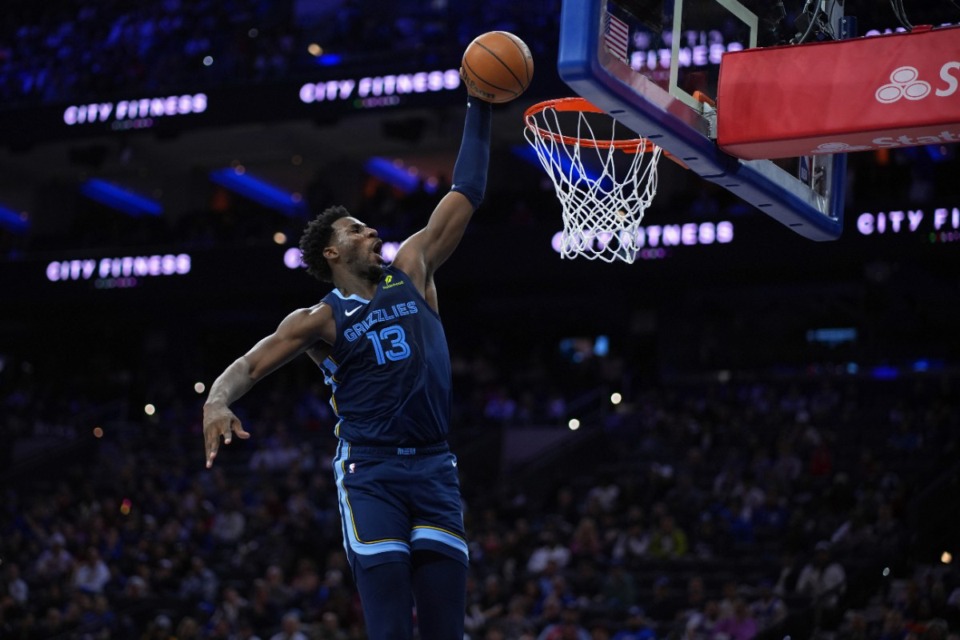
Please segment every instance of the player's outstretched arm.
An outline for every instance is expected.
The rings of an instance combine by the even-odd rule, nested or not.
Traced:
[[[242,439],[250,437],[235,414],[229,408],[231,404],[243,396],[260,380],[308,349],[316,350],[318,341],[329,341],[333,322],[331,309],[324,303],[311,308],[296,310],[287,316],[280,324],[275,332],[259,341],[252,349],[232,363],[213,383],[203,409],[203,429],[207,469],[211,467],[218,452],[221,436],[224,444],[230,444],[234,435]]]
[[[453,171],[451,191],[444,196],[431,215],[426,226],[403,243],[394,262],[400,268],[409,273],[422,271],[428,281],[436,269],[448,259],[461,240],[472,214],[482,201],[485,193],[489,161],[492,114],[492,105],[475,97],[469,96],[461,145]]]

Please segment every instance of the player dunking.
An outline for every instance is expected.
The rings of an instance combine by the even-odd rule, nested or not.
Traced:
[[[275,330],[227,368],[214,382],[204,407],[204,433],[207,468],[215,461],[222,436],[224,444],[249,436],[229,407],[259,380],[304,352],[319,364],[332,391],[331,401],[338,418],[335,432],[339,442],[334,468],[343,528],[344,546],[360,593],[368,635],[371,640],[412,638],[412,611],[415,603],[420,636],[425,640],[459,640],[463,637],[468,553],[464,530],[456,459],[447,446],[451,398],[451,364],[439,315],[434,273],[456,248],[472,215],[484,196],[488,170],[492,106],[469,96],[462,141],[453,172],[451,191],[442,198],[424,227],[402,243],[393,262],[387,266],[380,254],[382,243],[376,231],[350,215],[344,207],[329,207],[308,224],[299,243],[308,273],[335,286],[316,306],[291,312]]]

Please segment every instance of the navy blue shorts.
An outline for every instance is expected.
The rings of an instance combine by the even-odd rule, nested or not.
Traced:
[[[415,448],[355,446],[341,440],[333,464],[343,528],[344,546],[351,566],[367,568],[387,562],[409,561],[411,551],[430,550],[443,553],[468,565],[468,548],[466,543],[456,457],[445,443]]]

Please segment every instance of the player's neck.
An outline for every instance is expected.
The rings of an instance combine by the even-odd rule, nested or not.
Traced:
[[[368,300],[373,298],[379,283],[353,274],[342,274],[336,278],[334,284],[340,292],[342,294],[347,297],[355,295]]]

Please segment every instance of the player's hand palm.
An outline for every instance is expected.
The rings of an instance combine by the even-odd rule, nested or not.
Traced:
[[[203,429],[206,457],[206,468],[211,467],[218,451],[221,436],[225,445],[229,445],[234,434],[241,439],[248,439],[251,435],[244,430],[240,421],[230,408],[204,405]]]

